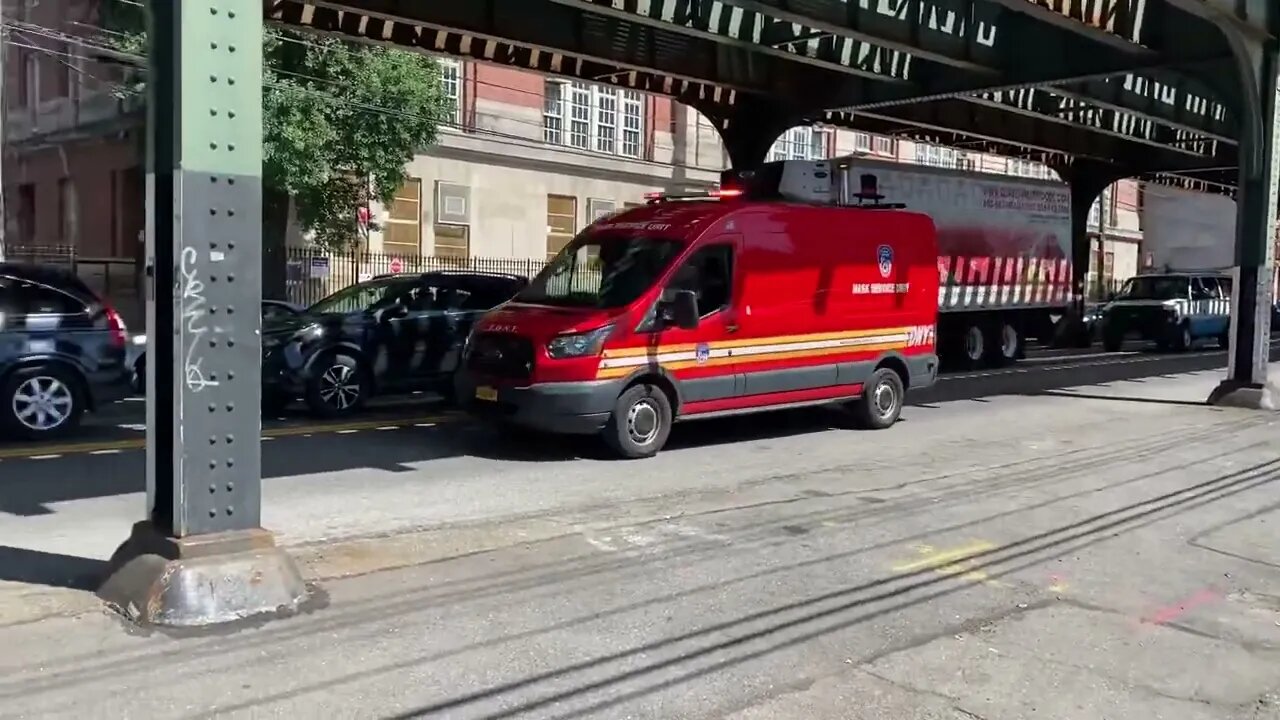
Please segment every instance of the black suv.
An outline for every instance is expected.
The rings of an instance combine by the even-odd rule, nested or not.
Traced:
[[[509,300],[527,284],[527,278],[514,275],[472,272],[432,272],[383,276],[342,289],[292,317],[263,322],[263,402],[265,412],[276,412],[293,399],[301,396],[314,413],[331,418],[356,412],[373,394],[435,389],[449,398],[453,397],[461,352],[475,320],[489,310]]]
[[[0,436],[41,439],[58,436],[76,428],[83,413],[128,394],[127,330],[119,314],[94,294],[79,278],[66,270],[0,262]]]

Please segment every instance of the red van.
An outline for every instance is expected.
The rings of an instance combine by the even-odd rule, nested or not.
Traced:
[[[601,434],[614,451],[626,458],[650,457],[664,446],[674,421],[808,405],[847,403],[863,426],[883,429],[897,421],[907,389],[933,384],[938,368],[935,341],[939,286],[935,229],[929,217],[893,206],[852,207],[761,199],[740,191],[725,190],[695,197],[664,197],[592,224],[565,247],[524,290],[477,322],[464,351],[465,374],[458,389],[469,412],[508,424],[561,433]]]

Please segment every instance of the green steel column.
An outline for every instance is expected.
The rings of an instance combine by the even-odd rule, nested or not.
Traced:
[[[262,87],[262,4],[257,0],[151,0],[148,165],[148,248],[155,279],[148,305],[148,519],[135,525],[131,536],[113,555],[110,572],[97,593],[110,605],[140,624],[202,627],[301,609],[309,591],[293,561],[260,526],[260,367]]]
[[[149,127],[149,217],[155,273],[154,297],[148,312],[149,393],[148,494],[151,520],[157,529],[174,537],[257,527],[260,521],[260,360],[262,103],[262,6],[258,0],[152,0]]]

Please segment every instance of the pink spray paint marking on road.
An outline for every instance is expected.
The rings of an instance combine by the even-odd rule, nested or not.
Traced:
[[[1159,608],[1154,612],[1142,620],[1142,624],[1157,625],[1163,625],[1173,622],[1182,617],[1192,610],[1219,600],[1223,596],[1222,592],[1214,588],[1206,588],[1175,604]]]

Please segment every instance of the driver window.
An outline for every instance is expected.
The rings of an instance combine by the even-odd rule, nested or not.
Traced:
[[[1191,300],[1208,300],[1214,297],[1213,293],[1206,287],[1201,278],[1192,278],[1191,287]]]
[[[1221,299],[1222,296],[1220,290],[1218,280],[1212,277],[1199,278],[1202,285],[1203,285],[1204,291],[1209,299]]]
[[[673,277],[670,285],[671,289],[692,291],[697,295],[699,316],[704,317],[729,307],[732,295],[733,261],[733,248],[729,245],[713,245],[700,250],[686,260]]]

